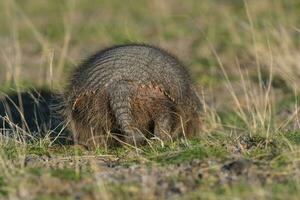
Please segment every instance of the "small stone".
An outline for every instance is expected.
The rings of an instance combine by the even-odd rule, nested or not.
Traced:
[[[233,161],[227,164],[223,165],[222,169],[223,171],[233,173],[237,175],[241,175],[247,172],[250,167],[252,163],[248,160],[240,159],[242,160],[239,160]]]

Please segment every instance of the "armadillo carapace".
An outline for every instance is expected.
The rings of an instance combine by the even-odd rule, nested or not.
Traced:
[[[128,45],[116,46],[101,51],[92,56],[85,61],[75,70],[71,76],[68,87],[63,95],[64,99],[64,113],[71,125],[71,128],[74,133],[75,139],[79,144],[87,145],[89,147],[96,145],[100,145],[115,140],[136,145],[142,144],[150,138],[154,138],[164,140],[176,137],[194,135],[199,129],[199,118],[200,102],[192,86],[190,78],[188,73],[182,64],[173,56],[161,49],[149,45],[133,44]]]

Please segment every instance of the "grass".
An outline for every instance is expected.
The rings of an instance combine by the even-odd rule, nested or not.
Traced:
[[[62,1],[35,1],[5,0],[0,2],[0,43],[2,47],[0,63],[0,95],[14,91],[24,91],[34,87],[50,88],[56,91],[63,89],[68,74],[83,59],[97,50],[111,45],[135,42],[154,44],[166,49],[179,57],[187,66],[203,103],[202,129],[197,136],[186,141],[175,141],[162,144],[154,141],[148,146],[142,147],[138,156],[133,149],[126,147],[118,147],[110,149],[100,148],[90,152],[78,146],[63,146],[55,144],[47,139],[25,142],[17,139],[7,140],[0,136],[0,199],[100,199],[140,199],[144,197],[151,199],[177,198],[182,199],[297,199],[300,193],[299,182],[300,172],[299,161],[300,151],[299,110],[298,103],[300,76],[299,53],[300,23],[298,15],[300,4],[297,0],[236,1],[203,0],[129,1],[125,3],[119,0],[95,0],[91,3],[83,0]]]

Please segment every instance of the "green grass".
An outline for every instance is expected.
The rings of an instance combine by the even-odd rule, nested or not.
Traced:
[[[63,180],[75,181],[79,181],[81,175],[76,173],[76,171],[72,169],[65,168],[63,169],[54,169],[50,171],[52,172],[50,172],[53,177],[55,177],[59,178]]]
[[[0,198],[1,196],[5,196],[9,193],[6,191],[5,185],[6,185],[3,177],[0,177]]]
[[[64,195],[59,195],[56,194],[52,195],[42,195],[38,197],[38,199],[43,200],[71,200],[72,198],[65,197]]]
[[[186,199],[220,199],[220,198],[228,200],[233,198],[254,199],[284,199],[288,196],[289,199],[298,199],[299,189],[297,183],[293,182],[283,183],[274,183],[269,185],[263,186],[249,186],[249,184],[244,182],[238,182],[230,187],[226,186],[219,186],[214,188],[210,188],[202,189],[201,191],[197,191],[190,195],[185,198]]]
[[[157,152],[146,152],[146,157],[155,162],[163,165],[178,164],[184,163],[197,159],[213,158],[224,159],[228,153],[224,148],[211,145],[207,145],[201,144],[201,140],[191,140],[190,143],[192,144],[187,147],[180,147],[180,145],[172,148],[164,147],[165,148],[155,149],[159,151]]]

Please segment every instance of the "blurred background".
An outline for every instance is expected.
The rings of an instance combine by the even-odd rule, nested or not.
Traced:
[[[275,75],[279,75],[280,80],[287,82],[294,89],[298,89],[300,72],[299,48],[300,40],[300,20],[299,16],[300,2],[296,0],[275,0],[253,1],[231,0],[224,1],[218,0],[188,0],[184,1],[174,0],[131,0],[126,2],[119,0],[70,0],[66,1],[54,0],[41,0],[37,1],[27,0],[1,0],[0,5],[0,87],[2,91],[17,84],[21,87],[38,86],[50,86],[59,90],[63,85],[69,72],[86,57],[98,50],[112,45],[136,42],[141,43],[149,43],[164,48],[179,57],[191,71],[194,82],[204,88],[218,88],[224,79],[223,73],[220,67],[221,62],[231,81],[240,76],[239,67],[244,74],[245,67],[253,80],[258,79],[260,74],[264,75],[271,68]]]

